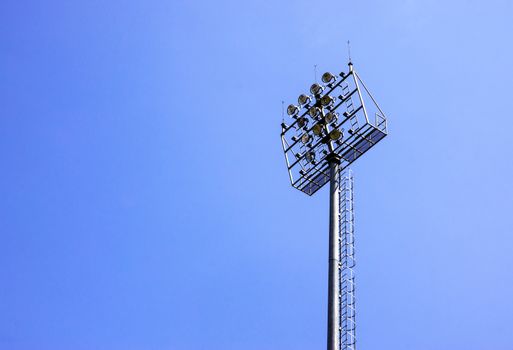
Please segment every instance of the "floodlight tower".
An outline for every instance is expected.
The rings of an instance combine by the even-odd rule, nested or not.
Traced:
[[[300,94],[297,104],[290,104],[287,108],[287,114],[292,118],[289,124],[282,122],[281,140],[291,183],[293,187],[311,196],[330,181],[329,231],[328,309],[327,350],[355,350],[354,297],[354,277],[352,269],[354,265],[352,211],[352,174],[341,176],[342,171],[387,135],[387,126],[386,117],[355,70],[350,61],[348,70],[337,75],[327,72],[322,75],[322,84],[314,83],[310,88],[310,94]],[[351,302],[347,296],[341,301],[344,293],[348,294],[347,288],[352,288]],[[347,214],[352,219],[348,227]]]

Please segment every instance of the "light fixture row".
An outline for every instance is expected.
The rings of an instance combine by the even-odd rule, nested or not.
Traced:
[[[328,71],[322,75],[321,80],[325,85],[315,83],[311,85],[310,90],[311,95],[302,94],[297,98],[298,105],[290,104],[287,108],[287,114],[292,118],[296,119],[295,127],[299,135],[291,137],[294,142],[299,142],[310,149],[303,153],[296,153],[295,156],[299,159],[303,157],[309,163],[316,164],[316,150],[319,151],[318,147],[319,143],[326,144],[330,142],[335,142],[340,143],[343,137],[344,129],[340,129],[336,122],[339,120],[339,113],[335,112],[333,107],[338,97],[331,96],[329,93],[323,96],[321,95],[326,88],[333,88],[338,77]],[[310,129],[308,125],[310,121],[308,116],[312,118],[314,124]],[[315,138],[319,138],[319,142],[314,145],[313,144]],[[304,108],[306,110],[300,116],[300,110]],[[340,77],[344,78],[346,73],[340,73]],[[338,96],[343,102],[344,96]],[[330,132],[328,125],[333,128]],[[324,149],[323,152],[328,153]]]

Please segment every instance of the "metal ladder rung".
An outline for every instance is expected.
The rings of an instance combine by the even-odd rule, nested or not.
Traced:
[[[340,304],[340,331],[339,338],[341,342],[340,350],[355,350],[355,331],[356,327],[355,318],[356,314],[355,283],[354,271],[355,261],[354,256],[355,252],[354,247],[354,224],[353,201],[353,180],[352,175],[349,171],[346,175],[339,173],[339,181],[340,185],[339,192],[339,216],[340,220],[339,225],[339,244],[340,251],[339,256],[340,260],[339,273],[340,278],[339,287],[340,292],[339,296]],[[352,127],[358,126],[357,117],[354,115],[350,118]],[[346,106],[349,110],[354,107],[352,101],[348,101]],[[343,86],[344,91],[350,89],[346,86]]]

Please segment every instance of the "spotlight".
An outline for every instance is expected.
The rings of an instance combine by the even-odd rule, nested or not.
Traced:
[[[309,103],[311,99],[310,98],[310,97],[304,94],[301,94],[298,98],[298,102],[300,105],[304,105]]]
[[[303,144],[307,144],[310,140],[310,135],[306,133],[302,135],[301,140]]]
[[[335,76],[329,72],[327,72],[322,75],[322,81],[325,83],[329,83],[335,80]]]
[[[305,155],[307,161],[310,162],[314,162],[315,160],[315,153],[313,152],[307,152]]]
[[[310,88],[310,92],[315,95],[319,95],[323,90],[323,87],[320,85],[316,83],[314,83]]]
[[[298,107],[292,104],[287,107],[287,111],[288,115],[293,116],[297,114],[299,110]]]
[[[312,118],[316,118],[319,114],[320,113],[320,109],[317,107],[311,107],[308,112],[309,114]]]
[[[324,118],[326,123],[329,124],[336,121],[338,118],[338,113],[334,112],[330,112],[326,114],[325,118]]]
[[[300,117],[298,120],[298,126],[301,128],[308,124],[308,119],[304,117]]]
[[[320,136],[322,135],[323,127],[325,127],[321,124],[317,124],[313,126],[312,131],[316,136]]]
[[[340,139],[342,136],[342,132],[338,129],[333,129],[329,134],[330,139],[334,141]]]
[[[328,95],[326,95],[321,98],[321,104],[324,106],[328,106],[332,104],[334,100],[332,96]]]

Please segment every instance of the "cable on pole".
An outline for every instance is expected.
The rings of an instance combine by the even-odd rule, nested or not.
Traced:
[[[282,105],[282,123],[284,123],[284,102],[282,99],[281,103]]]
[[[347,44],[348,54],[348,58],[349,62],[353,61],[351,59],[351,51],[350,42],[348,39]]]

